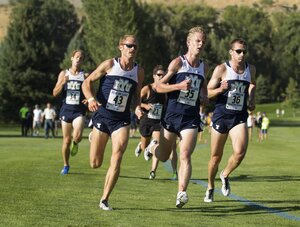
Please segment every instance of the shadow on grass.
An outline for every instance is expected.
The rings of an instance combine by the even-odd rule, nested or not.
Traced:
[[[192,206],[192,207],[188,204],[184,207],[180,209],[175,207],[173,208],[141,208],[137,207],[131,208],[133,207],[127,208],[117,208],[114,210],[129,210],[142,211],[146,211],[173,212],[177,212],[198,213],[202,215],[216,217],[221,217],[241,215],[249,215],[268,214],[272,213],[277,214],[281,214],[283,217],[285,214],[287,219],[300,220],[298,217],[286,214],[286,212],[290,212],[299,211],[300,207],[296,205],[299,205],[300,201],[290,201],[291,206],[286,206],[287,201],[271,201],[265,200],[255,201],[260,203],[275,204],[284,204],[281,206],[277,206],[273,208],[262,206],[258,204],[249,205],[241,204],[240,201],[234,201],[230,200],[226,201],[223,200],[219,202],[216,201],[212,203],[206,204],[208,203],[203,203],[199,206]]]
[[[239,175],[241,176],[231,177],[230,176],[230,181],[240,181],[240,180],[248,182],[273,182],[290,181],[300,181],[300,176],[290,176],[286,175],[280,176],[257,176],[243,175]]]
[[[128,176],[120,175],[119,178],[134,179],[138,179],[150,181],[152,181],[154,180],[150,180],[149,177],[144,177],[132,176]],[[155,178],[154,181],[155,181],[178,181],[170,178]]]

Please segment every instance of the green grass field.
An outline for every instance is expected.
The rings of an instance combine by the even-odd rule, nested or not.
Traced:
[[[300,200],[299,141],[300,127],[281,127],[272,126],[269,131],[269,140],[259,143],[255,132],[253,140],[249,145],[247,156],[241,165],[231,176],[232,195],[227,199],[221,195],[219,189],[221,184],[218,178],[216,182],[215,202],[211,204],[204,203],[203,199],[207,180],[207,164],[209,157],[209,144],[198,144],[193,156],[193,169],[192,180],[188,189],[190,202],[180,210],[175,207],[175,202],[177,190],[177,181],[168,180],[171,176],[169,164],[161,163],[157,172],[157,178],[153,181],[148,179],[150,167],[150,162],[146,162],[141,155],[138,159],[134,155],[134,150],[139,138],[131,138],[123,160],[120,178],[110,198],[110,204],[116,210],[109,212],[97,209],[110,156],[111,143],[107,147],[104,165],[99,169],[89,169],[89,143],[86,137],[82,142],[78,155],[71,158],[71,165],[70,174],[66,176],[61,176],[60,171],[63,165],[60,151],[62,139],[26,138],[18,137],[19,129],[0,127],[0,226],[157,226],[295,226],[300,226]],[[231,151],[230,141],[228,141],[220,168],[223,168]],[[209,140],[209,136],[205,132],[204,136]],[[90,131],[86,128],[85,135]]]

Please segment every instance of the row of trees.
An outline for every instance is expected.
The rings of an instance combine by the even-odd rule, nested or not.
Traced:
[[[257,66],[257,99],[259,103],[287,100],[290,104],[299,102],[300,52],[300,14],[296,7],[284,12],[267,13],[265,5],[249,7],[228,6],[221,13],[205,5],[183,5],[169,6],[152,4],[138,3],[134,0],[82,0],[84,16],[79,20],[74,7],[66,0],[59,1],[55,0],[16,0],[11,3],[13,7],[10,25],[6,36],[0,47],[0,97],[2,101],[0,105],[1,117],[5,119],[11,119],[17,116],[17,110],[25,102],[30,104],[41,103],[53,100],[51,93],[56,81],[57,75],[61,69],[69,67],[70,63],[70,51],[79,48],[86,50],[87,57],[84,69],[88,71],[93,70],[102,60],[119,55],[117,45],[120,36],[124,34],[136,34],[140,45],[137,62],[144,67],[147,75],[146,82],[151,80],[150,76],[153,67],[158,63],[167,66],[171,59],[180,54],[184,54],[186,50],[186,36],[188,29],[196,25],[204,26],[208,34],[208,42],[203,57],[211,67],[210,74],[216,65],[228,59],[229,42],[234,38],[239,37],[245,38],[249,45],[248,61]],[[293,96],[289,93],[293,86]]]

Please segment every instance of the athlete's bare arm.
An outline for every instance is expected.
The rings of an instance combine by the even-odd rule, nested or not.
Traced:
[[[168,82],[172,77],[179,69],[182,65],[182,62],[179,56],[173,60],[171,62],[169,65],[167,74],[157,83],[153,86],[155,86],[155,90],[159,93],[166,93],[171,92],[177,90],[188,90],[190,87],[191,81],[189,80],[185,80],[180,83],[176,84],[171,84],[173,85],[168,84]]]
[[[225,77],[226,69],[225,65],[223,64],[220,65],[216,66],[216,68],[215,68],[211,78],[207,86],[208,92],[208,98],[213,98],[227,90],[228,90],[228,82],[225,80],[222,79]]]
[[[82,85],[82,89],[85,96],[88,101],[88,107],[91,112],[92,112],[96,111],[99,107],[99,102],[95,99],[94,95],[95,93],[93,84],[98,80],[104,76],[109,72],[113,65],[113,59],[108,59],[100,64],[88,77],[89,78],[85,79]]]
[[[62,71],[61,71],[58,77],[57,83],[56,84],[53,90],[53,96],[55,96],[55,97],[59,95],[62,92],[64,85],[68,80],[68,76],[66,76],[66,71],[64,70]]]

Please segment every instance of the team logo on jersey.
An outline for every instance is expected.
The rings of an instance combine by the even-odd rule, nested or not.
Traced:
[[[194,88],[199,88],[201,84],[201,79],[199,79],[199,76],[187,75],[185,79],[190,80],[191,80],[191,87]]]
[[[70,90],[80,90],[81,83],[80,83],[76,81],[69,81],[67,84],[67,89]]]
[[[238,93],[244,93],[246,88],[246,84],[245,86],[242,82],[236,82],[238,81],[234,82],[235,83],[231,84],[230,89],[230,91]]]
[[[132,86],[132,84],[128,81],[130,80],[122,79],[117,79],[119,80],[115,80],[113,87],[116,90],[125,92],[129,92]]]

